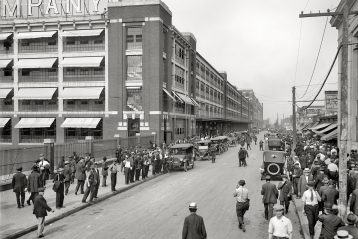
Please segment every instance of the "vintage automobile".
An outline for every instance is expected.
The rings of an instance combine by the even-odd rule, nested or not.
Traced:
[[[228,146],[229,138],[226,136],[216,136],[218,137],[211,138],[211,140],[214,146],[216,146],[216,153],[219,154],[220,154],[228,150]]]
[[[169,148],[169,165],[170,170],[181,169],[185,171],[187,171],[189,167],[190,168],[194,168],[194,162],[195,158],[194,145],[192,144],[175,144]]]
[[[261,173],[261,180],[265,178],[269,174],[272,178],[276,178],[281,179],[281,175],[286,174],[286,161],[285,152],[279,151],[264,151],[263,156],[263,161],[262,165],[260,169]]]
[[[197,147],[197,151],[198,159],[203,160],[209,160],[210,158],[210,149],[212,144],[211,140],[202,140],[197,142],[196,141]]]
[[[272,137],[271,136],[268,140],[267,144],[268,150],[277,151],[285,151],[285,145],[280,138]]]
[[[228,140],[228,145],[229,147],[233,147],[237,146],[237,138],[235,137],[229,137]]]

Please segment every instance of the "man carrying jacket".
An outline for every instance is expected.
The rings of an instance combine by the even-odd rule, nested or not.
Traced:
[[[264,205],[265,211],[265,218],[266,220],[270,220],[273,214],[273,207],[277,202],[278,195],[278,191],[275,184],[273,184],[269,181],[271,181],[271,178],[268,174],[266,177],[266,183],[262,185],[261,195],[263,196],[262,201]]]
[[[197,203],[193,202],[189,204],[189,207],[190,215],[185,218],[183,228],[182,235],[182,239],[206,239],[207,237],[206,231],[203,218],[200,216],[196,214],[197,208]]]

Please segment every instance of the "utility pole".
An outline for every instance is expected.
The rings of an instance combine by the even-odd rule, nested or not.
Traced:
[[[294,85],[292,88],[292,119],[293,137],[293,144],[291,154],[293,156],[295,156],[295,151],[297,143],[297,138],[296,121],[296,88]]]
[[[355,11],[350,11],[352,0],[341,0],[341,4],[342,8],[341,12],[338,11],[334,12],[327,11],[327,13],[317,13],[303,14],[303,11],[299,16],[300,18],[305,17],[335,16],[340,18],[342,26],[342,38],[341,43],[342,49],[341,58],[339,86],[339,95],[338,118],[338,129],[339,133],[338,135],[339,157],[339,205],[347,207],[347,155],[348,113],[348,103],[347,105],[348,97],[348,47],[349,43],[348,20],[348,15],[355,15],[358,13]]]

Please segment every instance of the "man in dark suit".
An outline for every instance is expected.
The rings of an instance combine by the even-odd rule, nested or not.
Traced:
[[[18,208],[24,207],[25,195],[25,189],[27,185],[27,181],[26,174],[25,176],[22,172],[22,168],[20,165],[17,169],[18,172],[13,176],[12,183],[13,192],[15,192],[17,201]],[[21,200],[20,202],[20,198],[21,196]]]
[[[28,178],[27,185],[28,183],[27,188],[28,192],[31,193],[31,194],[28,200],[27,199],[27,204],[30,205],[30,199],[34,204],[34,199],[37,194],[38,194],[38,190],[42,185],[41,177],[40,175],[38,166],[35,164],[32,169],[32,171]]]
[[[182,239],[206,239],[207,237],[206,231],[203,219],[202,217],[196,214],[197,209],[197,205],[195,202],[191,202],[189,206],[190,215],[185,218],[183,228],[182,235]]]
[[[38,221],[38,231],[37,229],[38,238],[41,238],[45,236],[43,234],[45,222],[45,218],[47,215],[47,211],[51,211],[54,212],[47,204],[47,203],[44,197],[43,198],[45,188],[39,188],[38,191],[39,194],[35,197],[34,204],[33,213],[36,217]]]
[[[85,168],[84,159],[82,159],[77,163],[76,168],[75,176],[77,180],[77,185],[75,191],[76,196],[77,194],[77,193],[79,189],[81,190],[81,194],[84,194],[84,183],[86,176],[85,172]]]
[[[265,218],[266,220],[270,220],[273,214],[273,207],[277,202],[278,195],[278,191],[275,184],[273,184],[270,182],[271,178],[268,174],[266,177],[266,183],[262,185],[261,195],[263,195],[262,201],[264,205],[265,209]]]
[[[97,198],[98,192],[100,184],[100,173],[98,167],[99,166],[98,163],[93,164],[95,165],[95,176],[96,176],[95,180],[97,183],[94,190],[94,198],[98,199]]]
[[[94,164],[93,163],[90,167],[90,170],[87,183],[87,187],[83,197],[82,202],[85,203],[87,198],[89,195],[90,193],[90,198],[89,202],[91,203],[92,202],[95,195],[95,189],[97,185],[97,175]]]

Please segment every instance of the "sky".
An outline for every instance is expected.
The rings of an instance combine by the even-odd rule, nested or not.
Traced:
[[[297,101],[312,100],[326,76],[336,54],[338,31],[329,24],[329,17],[324,35],[327,17],[307,18],[300,19],[298,15],[301,11],[308,12],[326,11],[328,9],[334,9],[339,5],[339,0],[226,0],[219,1],[209,0],[163,0],[172,12],[173,22],[177,29],[183,32],[190,32],[194,34],[197,40],[197,51],[202,55],[219,71],[226,71],[228,75],[228,80],[240,89],[253,89],[257,98],[263,103],[264,111],[264,119],[269,118],[274,123],[278,114],[279,120],[292,114],[292,86],[296,86]],[[322,92],[317,99],[324,99],[324,90],[337,90],[337,64],[336,64]],[[321,48],[311,85],[304,94],[311,78],[320,46]],[[324,102],[317,101],[313,105],[323,105]],[[298,106],[308,105],[304,102],[299,102]],[[323,41],[320,45],[323,36]]]

